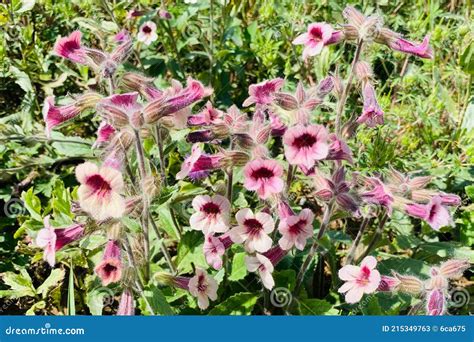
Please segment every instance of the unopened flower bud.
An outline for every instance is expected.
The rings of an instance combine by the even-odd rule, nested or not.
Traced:
[[[249,134],[245,133],[235,133],[234,136],[238,145],[239,146],[243,149],[248,150],[254,147],[255,144],[252,138]]]
[[[119,240],[121,231],[121,223],[119,222],[117,222],[108,227],[107,232],[107,238],[110,240]]]
[[[373,76],[372,69],[370,65],[366,62],[364,61],[360,61],[356,63],[355,68],[355,72],[356,76],[360,81],[365,82],[369,81]]]
[[[274,94],[274,103],[285,110],[294,110],[298,108],[298,102],[296,98],[292,95],[286,93],[278,92]]]
[[[439,270],[440,274],[447,278],[451,279],[455,279],[460,278],[463,274],[470,266],[469,260],[452,259],[443,263],[439,266]]]
[[[333,76],[329,76],[325,78],[318,84],[316,91],[317,97],[321,98],[325,97],[327,95],[334,89],[335,85],[334,77]]]
[[[93,108],[96,106],[97,102],[101,100],[102,96],[98,93],[94,92],[86,92],[86,93],[80,96],[76,99],[76,106],[82,111],[86,109]]]
[[[250,156],[246,153],[242,151],[234,150],[229,151],[225,150],[221,150],[220,154],[222,157],[220,161],[221,165],[225,168],[238,167],[245,166],[250,159]]]
[[[402,275],[395,272],[393,273],[394,277],[400,281],[398,288],[399,291],[413,295],[416,295],[422,292],[424,288],[423,283],[420,279],[414,276]]]
[[[159,187],[154,176],[147,176],[141,181],[142,185],[142,189],[145,194],[150,198],[153,198],[158,192]]]

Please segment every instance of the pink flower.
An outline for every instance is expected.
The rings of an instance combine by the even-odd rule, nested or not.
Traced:
[[[189,291],[198,301],[198,305],[201,310],[205,310],[209,305],[209,299],[213,301],[217,300],[217,292],[218,286],[216,281],[203,270],[198,268],[194,277],[190,279],[188,285]]]
[[[261,254],[257,253],[254,257],[252,256],[245,256],[245,261],[247,268],[249,272],[258,272],[263,283],[264,287],[270,290],[275,286],[275,283],[272,274],[274,270],[274,267],[271,261],[265,256]]]
[[[99,126],[97,132],[97,138],[93,145],[94,147],[99,146],[110,141],[112,137],[116,132],[115,128],[109,124],[105,121],[102,121]]]
[[[330,44],[333,32],[333,29],[330,25],[323,22],[324,23],[313,23],[308,26],[307,32],[300,35],[294,39],[292,43],[295,45],[305,45],[303,52],[303,58],[305,59],[309,56],[314,56],[320,54],[324,46]]]
[[[438,196],[434,196],[429,203],[425,205],[421,204],[407,204],[405,207],[405,212],[409,215],[413,217],[419,218],[427,222],[434,230],[438,230],[442,227],[449,226],[455,226],[450,213],[446,207],[442,205],[442,199]]]
[[[135,307],[132,293],[129,289],[125,289],[122,294],[120,300],[119,306],[116,315],[121,316],[133,316],[135,313]]]
[[[390,191],[380,179],[374,177],[370,177],[365,180],[365,190],[360,193],[360,196],[365,202],[373,204],[382,206],[386,208],[390,215],[392,211],[392,205],[394,201],[394,197]]]
[[[205,241],[203,246],[205,258],[207,263],[215,269],[218,270],[222,268],[222,258],[225,253],[226,248],[223,242],[219,238],[209,234],[209,235],[205,236]]]
[[[130,20],[137,17],[143,16],[145,13],[146,12],[142,11],[136,9],[132,9],[127,12],[126,17],[127,20]]]
[[[375,91],[372,83],[366,82],[363,87],[363,112],[361,116],[357,119],[357,123],[361,124],[364,123],[369,127],[374,127],[378,125],[382,125],[384,122],[383,116],[384,114],[377,101]]]
[[[273,219],[269,214],[261,212],[254,214],[249,208],[245,208],[238,211],[235,217],[238,223],[238,226],[231,229],[229,235],[234,243],[243,243],[247,251],[251,253],[255,251],[262,253],[267,251],[271,248],[272,240],[268,234],[274,230],[274,223]]]
[[[43,259],[49,263],[52,268],[55,264],[55,258],[56,252],[66,245],[79,239],[84,234],[84,226],[80,224],[76,224],[62,229],[56,229],[50,225],[49,221],[50,219],[49,215],[44,218],[44,228],[39,231],[35,241],[37,246],[44,249]]]
[[[340,279],[346,282],[338,290],[339,293],[345,293],[345,299],[347,303],[356,303],[360,301],[364,293],[369,294],[375,292],[380,284],[381,278],[380,273],[376,270],[377,260],[372,256],[367,256],[362,261],[360,266],[348,265],[340,269],[338,273]]]
[[[394,50],[417,56],[423,58],[429,58],[429,59],[433,58],[433,52],[429,44],[430,37],[427,34],[424,38],[422,43],[418,44],[413,43],[407,40],[402,38],[398,38],[389,42],[389,47]]]
[[[140,26],[138,35],[137,36],[137,40],[144,43],[145,45],[149,45],[153,42],[157,40],[158,37],[156,31],[157,28],[155,23],[151,21],[147,21]]]
[[[216,233],[224,233],[229,229],[230,213],[230,208],[231,206],[227,198],[220,195],[216,195],[211,198],[209,195],[198,195],[193,199],[192,204],[193,207],[196,212],[190,217],[190,225],[192,229],[203,231],[205,235]]]
[[[207,102],[204,110],[197,114],[189,117],[187,121],[188,125],[193,126],[210,125],[220,123],[222,122],[223,112],[217,109],[212,106],[211,102]]]
[[[54,53],[58,56],[68,59],[76,63],[83,64],[87,64],[87,53],[81,45],[81,39],[82,35],[80,31],[74,31],[67,37],[60,37],[56,42],[54,48]]]
[[[110,96],[99,101],[97,105],[97,109],[106,120],[115,128],[121,128],[129,124],[130,124],[135,128],[140,128],[143,124],[143,120],[141,112],[142,105],[137,102],[139,93],[135,92],[130,92],[132,93],[117,94]]]
[[[45,132],[46,135],[49,139],[52,129],[61,124],[74,118],[80,114],[81,108],[74,103],[63,106],[55,106],[54,102],[55,98],[54,96],[48,96],[45,101],[43,107],[42,112],[44,121],[46,125]]]
[[[267,80],[257,84],[250,85],[249,90],[249,94],[250,96],[246,99],[242,105],[243,107],[247,107],[253,104],[262,105],[267,105],[272,102],[274,93],[278,91],[284,84],[284,80],[280,78],[275,78],[277,79]]]
[[[385,276],[383,275],[382,274],[380,283],[377,289],[377,291],[389,292],[397,290],[401,282],[398,278],[389,276]]]
[[[181,170],[176,174],[176,179],[183,179],[188,176],[192,179],[198,179],[202,178],[207,177],[210,172],[211,171],[220,167],[220,163],[221,157],[216,155],[210,155],[203,153],[201,149],[198,144],[194,144],[191,151],[191,155],[186,158],[181,166]]]
[[[172,87],[164,92],[146,106],[143,111],[146,123],[152,124],[160,119],[170,115],[174,118],[178,116],[182,116],[181,120],[185,126],[188,115],[190,112],[189,107],[203,98],[212,94],[212,89],[206,87],[200,82],[191,78],[188,78],[186,87],[183,88],[179,82],[174,81]]]
[[[93,163],[87,162],[76,166],[76,177],[80,184],[78,191],[79,201],[81,208],[96,220],[104,220],[108,218],[120,218],[123,214],[125,210],[125,201],[121,194],[124,188],[122,174],[117,170],[113,168],[105,166],[99,167]]]
[[[328,138],[328,134],[326,128],[320,125],[311,125],[307,126],[297,125],[288,129],[283,136],[283,140],[286,158],[289,163],[293,165],[302,165],[310,169],[314,165],[316,161],[326,158],[329,151],[329,146],[327,142]]]
[[[268,159],[263,159],[259,158],[249,162],[244,168],[244,174],[245,178],[244,183],[245,188],[252,191],[257,191],[258,196],[262,199],[267,199],[273,194],[280,193],[284,187],[284,183],[281,177],[283,174],[283,168],[276,161]]]
[[[435,289],[433,290],[428,292],[427,295],[426,311],[427,315],[434,316],[443,315],[446,309],[446,301],[445,297],[443,293],[444,292],[439,289]]]
[[[117,282],[121,279],[122,273],[121,250],[118,241],[114,240],[109,240],[106,245],[102,260],[95,268],[95,272],[101,280],[104,287],[112,283]]]
[[[282,236],[279,241],[279,244],[282,249],[287,250],[291,249],[294,245],[298,250],[303,250],[306,244],[307,239],[313,235],[313,228],[312,224],[314,219],[314,213],[309,209],[304,209],[297,215],[293,215],[288,217],[281,220],[279,225],[278,230]]]
[[[315,196],[325,202],[329,202],[333,199],[335,199],[337,205],[344,210],[355,212],[358,210],[358,205],[354,197],[350,192],[350,188],[349,184],[345,179],[345,171],[344,167],[339,167],[332,175],[331,179],[326,178],[318,169],[315,170],[313,179],[315,188]]]
[[[332,133],[329,136],[329,150],[328,154],[326,158],[328,160],[334,160],[338,161],[345,160],[352,164],[353,164],[352,152],[346,142],[338,137],[336,134]]]

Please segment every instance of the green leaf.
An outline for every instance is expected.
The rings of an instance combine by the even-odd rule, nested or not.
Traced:
[[[167,301],[166,298],[160,289],[155,285],[150,285],[144,290],[143,294],[147,300],[147,301],[141,296],[138,301],[140,309],[144,314],[148,315],[152,314],[149,309],[147,303],[152,307],[154,314],[165,315],[174,315],[174,311]]]
[[[102,315],[103,307],[104,307],[104,303],[113,301],[114,295],[112,290],[106,287],[98,287],[88,292],[86,298],[86,303],[92,315]],[[71,287],[70,290],[74,290]],[[71,304],[72,306],[72,301]]]
[[[33,188],[30,188],[27,192],[23,192],[22,195],[22,199],[26,208],[34,220],[41,222],[43,221],[41,214],[41,202],[39,198],[33,193]]]
[[[159,216],[158,219],[158,227],[165,231],[170,237],[177,240],[179,235],[177,232],[173,222],[169,206],[170,205],[166,203],[158,207],[157,211]]]
[[[243,292],[234,295],[230,297],[223,302],[214,307],[209,313],[209,315],[250,315],[261,294],[257,294],[248,292]]]
[[[192,264],[207,269],[208,267],[206,260],[202,251],[203,247],[203,240],[202,233],[197,231],[189,231],[184,234],[181,239],[178,248],[178,252],[176,262],[178,269],[181,273],[187,273],[192,271]]]
[[[34,297],[36,296],[36,291],[32,284],[31,278],[27,274],[25,270],[22,270],[21,274],[17,274],[13,272],[6,272],[2,274],[2,279],[4,284],[10,287],[12,291],[11,293],[4,293],[10,298],[14,299],[27,296]]]
[[[46,308],[46,302],[43,300],[42,300],[38,302],[33,304],[26,312],[25,315],[35,315],[35,311],[37,310],[41,310]]]
[[[231,281],[237,281],[243,279],[247,274],[247,270],[245,262],[245,257],[246,253],[242,252],[243,253],[236,253],[233,258],[232,262],[232,266],[231,273],[228,279]]]
[[[303,299],[298,301],[300,311],[302,315],[334,315],[338,314],[338,310],[333,308],[332,304],[324,300],[320,299],[316,299],[312,298],[313,299]]]
[[[62,269],[53,269],[48,277],[37,289],[37,294],[41,295],[44,300],[47,296],[50,290],[60,284],[64,278],[66,272]]]
[[[462,54],[460,58],[460,65],[463,71],[469,74],[474,75],[474,42],[471,42],[466,48]]]
[[[468,196],[472,202],[473,200],[474,202],[474,185],[469,185],[465,187],[465,191]]]

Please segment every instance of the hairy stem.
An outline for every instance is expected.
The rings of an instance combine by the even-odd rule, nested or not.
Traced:
[[[364,217],[361,224],[357,234],[348,253],[348,255],[345,262],[345,265],[349,265],[353,262],[357,248],[359,245],[364,232],[367,227],[370,220],[369,218],[365,217]]]
[[[161,129],[161,127],[159,124],[155,126],[156,132],[156,140],[158,147],[160,163],[160,173],[161,179],[164,185],[166,186],[167,182],[166,177],[165,163],[165,159],[163,141]]]
[[[233,168],[230,168],[227,172],[227,190],[226,194],[230,204],[232,205],[232,200],[233,180]],[[231,135],[231,139],[229,148],[231,151],[234,147],[234,142]]]
[[[354,75],[355,66],[359,59],[363,44],[363,40],[359,40],[351,67],[345,88],[344,89],[340,99],[337,106],[336,114],[335,129],[337,134],[340,135],[342,127],[341,126],[342,115],[343,115],[348,96],[352,83]]]
[[[303,282],[304,276],[308,269],[313,259],[317,249],[319,242],[323,235],[328,225],[329,225],[334,206],[334,202],[332,200],[327,206],[324,213],[319,232],[317,238],[313,243],[307,256],[297,276],[295,289],[293,293],[294,297],[298,296]]]
[[[161,247],[162,252],[169,267],[173,274],[174,275],[176,275],[177,271],[177,270],[172,261],[171,256],[169,252],[164,244],[164,241],[163,236],[158,228],[158,227],[152,217],[149,213],[149,218],[153,229],[155,233],[160,240],[162,240]]]
[[[294,167],[293,165],[289,165],[288,168],[288,170],[286,182],[287,192],[289,191],[293,178],[294,172]]]
[[[358,259],[357,262],[358,262],[369,254],[373,249],[379,240],[382,235],[384,227],[388,219],[388,214],[385,212],[380,220],[375,233],[366,250],[361,255]]]

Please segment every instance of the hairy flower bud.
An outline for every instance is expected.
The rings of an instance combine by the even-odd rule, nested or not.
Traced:
[[[468,260],[456,259],[452,259],[442,263],[439,267],[439,273],[443,276],[450,279],[457,279],[461,277],[465,270],[466,271],[470,266],[470,264]]]
[[[371,67],[367,62],[363,61],[360,61],[356,63],[355,68],[355,74],[358,79],[364,83],[370,80],[373,76],[372,68]]]
[[[276,105],[284,109],[285,110],[294,110],[298,108],[298,100],[292,95],[287,93],[277,92],[274,94],[274,98],[273,100]]]
[[[418,278],[414,276],[402,275],[395,272],[393,272],[394,277],[400,282],[398,286],[398,290],[405,293],[413,295],[416,295],[422,292],[424,288],[423,282]]]

